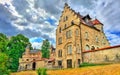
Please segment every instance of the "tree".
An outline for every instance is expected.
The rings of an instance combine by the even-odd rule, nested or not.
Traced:
[[[49,58],[50,54],[48,53],[50,53],[49,48],[50,50],[50,43],[47,39],[43,41],[42,48],[41,47],[42,54],[42,58]]]
[[[9,61],[10,64],[9,69],[11,69],[11,71],[17,71],[19,64],[19,58],[22,57],[23,52],[25,51],[25,47],[29,44],[31,45],[28,38],[21,34],[16,35],[18,36],[12,36],[8,44],[7,45],[7,53],[9,56],[10,63]]]
[[[11,72],[7,69],[8,63],[8,56],[4,53],[0,53],[0,75],[8,74],[7,75]]]
[[[5,52],[6,50],[6,46],[8,42],[8,40],[7,36],[1,33],[0,34],[0,52]]]

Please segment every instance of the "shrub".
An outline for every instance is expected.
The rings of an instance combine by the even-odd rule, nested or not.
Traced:
[[[47,69],[45,68],[40,68],[38,69],[37,70],[37,74],[40,75],[47,75],[47,71],[46,73]]]
[[[40,68],[37,69],[37,74],[40,75],[41,75],[41,73],[42,69]]]

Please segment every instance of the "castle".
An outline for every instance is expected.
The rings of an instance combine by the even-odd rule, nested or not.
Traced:
[[[42,54],[40,50],[34,49],[35,50],[30,50],[30,48],[31,47],[27,46],[24,53],[22,54],[22,58],[19,58],[19,64],[18,71],[29,70],[34,70],[41,67],[43,68],[44,67],[48,68],[52,68],[52,64],[53,66],[55,62],[54,54],[55,56],[55,47],[54,49],[52,45],[50,48],[50,58],[49,59],[45,58],[42,58]]]
[[[78,67],[81,63],[86,62],[93,63],[97,63],[114,62],[120,62],[120,45],[114,46],[110,46],[110,44],[107,39],[103,30],[103,24],[97,19],[92,19],[89,15],[83,16],[79,13],[76,12],[68,6],[69,5],[65,3],[64,9],[60,18],[59,23],[56,30],[56,51],[55,49],[53,54],[53,52],[51,53],[52,57],[49,57],[51,58],[46,60],[48,61],[49,60],[52,58],[55,60],[53,62],[53,60],[49,63],[55,63],[50,65],[53,67],[56,66],[60,68],[73,68]],[[44,62],[42,63],[38,63],[38,65],[41,65],[44,67],[49,65],[43,65],[44,64],[46,63]],[[31,60],[35,61],[32,59],[31,59]],[[38,61],[41,62],[43,61]],[[41,57],[40,59],[42,59]],[[34,70],[34,67],[33,68]]]
[[[114,48],[110,46],[110,44],[107,39],[103,30],[103,25],[98,19],[94,19],[94,21],[89,15],[83,16],[81,14],[77,13],[68,6],[68,4],[65,4],[64,9],[60,18],[58,26],[56,30],[56,62],[56,66],[61,66],[63,68],[69,68],[78,67],[81,63],[86,62],[95,63],[99,63],[104,62],[108,59],[114,60],[115,59],[119,56],[120,56],[120,46],[114,46]]]

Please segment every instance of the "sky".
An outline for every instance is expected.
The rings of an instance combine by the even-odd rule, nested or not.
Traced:
[[[60,17],[65,3],[68,3],[69,6],[77,12],[81,12],[79,13],[84,16],[88,14],[94,19],[96,18],[100,20],[104,25],[104,32],[106,35],[111,45],[119,45],[120,43],[120,0],[0,0],[0,33],[3,33],[7,35],[8,36],[13,36],[18,34],[22,34],[29,38],[31,43],[32,43],[33,48],[40,48],[44,39],[48,39],[52,45],[53,44],[55,47],[56,41],[55,37],[56,33],[56,29],[59,22]]]

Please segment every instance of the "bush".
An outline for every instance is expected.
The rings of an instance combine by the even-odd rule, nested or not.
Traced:
[[[47,71],[46,73],[47,69],[45,68],[41,68],[37,69],[37,71],[38,75],[47,75]]]
[[[107,65],[105,64],[97,64],[84,62],[85,63],[80,64],[79,68],[80,67],[82,67],[93,66],[103,65]]]

